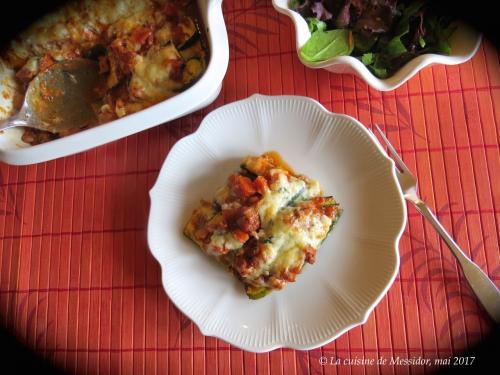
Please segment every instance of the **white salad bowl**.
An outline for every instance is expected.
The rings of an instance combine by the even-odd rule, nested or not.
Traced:
[[[319,103],[309,98],[293,96],[255,96],[220,107],[206,116],[196,132],[178,141],[170,152],[150,193],[151,205],[148,226],[148,242],[152,253],[161,266],[163,286],[172,302],[197,325],[203,334],[220,338],[237,347],[254,352],[264,352],[283,347],[306,350],[326,344],[351,328],[364,323],[394,281],[399,267],[398,244],[406,222],[406,207],[396,177],[393,162],[361,123],[349,116],[329,112]],[[221,265],[207,256],[183,234],[183,227],[201,198],[210,200],[218,187],[222,186],[231,172],[238,170],[240,161],[247,155],[257,155],[270,150],[278,151],[295,170],[319,181],[326,195],[333,195],[340,203],[344,211],[333,231],[318,250],[315,264],[305,266],[297,281],[256,301],[248,298],[241,283]]]
[[[300,14],[289,8],[289,0],[273,0],[273,6],[279,12],[290,17],[295,27],[297,53],[299,58],[304,65],[310,68],[323,68],[334,73],[348,73],[357,75],[369,85],[377,90],[384,91],[394,90],[411,78],[422,69],[429,65],[438,64],[453,65],[462,63],[472,58],[480,46],[481,38],[481,34],[464,23],[460,23],[457,29],[453,34],[450,40],[450,44],[452,53],[450,55],[432,54],[426,54],[418,56],[411,60],[403,66],[391,76],[385,79],[381,79],[372,74],[368,68],[357,58],[350,56],[340,56],[331,58],[321,62],[309,62],[302,59],[299,52],[300,48],[307,42],[311,35],[306,21]]]
[[[20,139],[23,133],[23,128],[12,128],[0,133],[0,160],[10,164],[20,165],[37,163],[81,152],[175,119],[195,111],[208,105],[215,100],[220,91],[229,60],[229,50],[227,34],[221,8],[222,0],[198,0],[199,8],[209,45],[209,52],[210,58],[206,70],[198,81],[194,85],[173,97],[138,112],[110,122],[64,137],[45,143],[33,146],[25,143]],[[14,82],[14,72],[0,63],[0,120],[11,114]]]

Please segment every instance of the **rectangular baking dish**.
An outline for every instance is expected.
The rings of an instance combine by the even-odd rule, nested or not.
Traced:
[[[210,56],[206,71],[202,76],[193,86],[173,97],[136,113],[124,117],[68,136],[34,146],[24,143],[21,138],[23,132],[22,128],[13,128],[0,133],[0,160],[9,164],[22,165],[38,163],[81,152],[127,136],[186,115],[210,104],[218,96],[229,61],[229,50],[227,34],[222,12],[222,0],[198,0],[198,3],[210,50]],[[12,98],[9,82],[12,78],[13,72],[0,64],[0,119],[6,118],[11,114]]]

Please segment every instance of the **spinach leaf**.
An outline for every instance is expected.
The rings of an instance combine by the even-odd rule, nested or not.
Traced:
[[[402,15],[396,26],[394,30],[394,36],[398,36],[401,37],[409,33],[410,29],[410,20],[425,4],[427,0],[417,0],[412,2],[411,2],[406,6],[402,8]]]
[[[390,62],[384,54],[378,53],[373,53],[371,64],[368,64],[367,66],[373,74],[379,78],[388,78],[390,71]],[[366,60],[370,59],[367,56]]]
[[[437,38],[438,42],[437,43],[437,51],[444,54],[449,55],[451,54],[451,48],[449,42],[449,40],[451,36],[456,29],[456,25],[451,24],[447,27],[443,28],[442,25],[436,30]]]
[[[333,57],[338,56],[348,55],[352,52],[354,44],[353,42],[352,33],[346,29],[337,29],[335,30],[323,31],[319,30],[313,33],[310,38],[300,50],[300,54],[303,59],[310,62],[314,62],[326,60]]]
[[[387,68],[384,68],[373,65],[372,65],[368,67],[372,72],[373,74],[379,78],[387,78],[389,74]]]
[[[354,45],[354,47],[357,52],[362,53],[370,51],[377,41],[378,37],[374,35],[366,36],[359,33],[353,33]]]
[[[403,17],[409,17],[415,15],[425,4],[427,0],[416,0],[411,2],[404,8],[403,13]]]
[[[451,52],[451,48],[447,40],[439,40],[437,44],[436,43],[436,48],[437,52],[447,55],[449,55]]]
[[[395,58],[406,52],[407,52],[407,50],[400,37],[396,36],[397,37],[392,38],[389,42],[385,47],[384,51],[390,59]]]
[[[327,26],[325,22],[319,20],[316,18],[310,17],[306,19],[309,29],[310,32],[313,33],[319,30],[320,31],[325,31]]]
[[[410,22],[409,17],[403,17],[398,23],[395,28],[394,33],[395,36],[401,37],[409,33],[410,29]]]
[[[365,65],[369,65],[373,64],[375,60],[375,56],[374,53],[366,53],[362,55],[361,60]]]

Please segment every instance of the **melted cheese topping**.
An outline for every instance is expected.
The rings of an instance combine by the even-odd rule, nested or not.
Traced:
[[[232,232],[216,232],[211,236],[209,244],[206,246],[207,252],[211,254],[216,256],[221,254],[221,249],[225,252],[240,249],[243,245],[241,241],[237,240],[234,236]]]
[[[294,201],[300,198],[301,195],[305,193],[306,187],[306,183],[298,178],[291,176],[284,171],[279,169],[272,169],[270,174],[275,181],[269,185],[270,189],[263,195],[258,207],[262,227],[266,227],[272,219],[276,216],[277,212]]]
[[[206,253],[216,257],[233,271],[245,285],[248,295],[252,298],[260,298],[270,290],[282,288],[286,282],[294,281],[306,263],[314,263],[316,251],[326,237],[341,213],[337,203],[330,197],[322,197],[322,192],[318,181],[290,172],[290,168],[285,169],[277,167],[265,154],[261,157],[252,157],[248,158],[253,164],[242,174],[229,176],[228,183],[217,191],[211,208],[216,207],[216,214],[203,205],[194,212],[185,229],[185,234],[194,239]],[[265,176],[249,177],[244,174],[248,172],[263,172]]]
[[[151,20],[154,8],[154,2],[150,0],[101,0],[95,1],[89,0],[71,2],[59,10],[43,17],[32,25],[11,43],[11,47],[7,52],[9,62],[13,63],[25,60],[34,55],[41,56],[48,53],[58,60],[73,58],[83,43],[95,41],[108,27],[112,30],[121,30],[126,33],[133,23],[137,24],[141,20]]]
[[[296,267],[302,268],[305,261],[304,249],[309,246],[313,248],[317,249],[328,233],[333,220],[329,217],[316,210],[303,210],[299,207],[287,207],[282,209],[274,218],[272,223],[265,232],[265,239],[262,245],[263,249],[263,260],[258,267],[254,268],[251,274],[244,275],[250,280],[257,280],[264,274],[279,275],[283,274]],[[272,284],[259,282],[260,284],[272,288]],[[296,219],[291,222],[291,218]]]
[[[173,63],[178,62],[182,65],[182,59],[173,44],[169,43],[164,47],[150,49],[146,56],[137,56],[134,66],[131,81],[129,85],[130,91],[134,98],[156,101],[163,100],[173,95],[175,90],[179,90],[182,86],[182,82],[175,81],[171,79],[172,71],[175,65]]]
[[[270,243],[265,245],[270,249],[270,254],[275,254],[275,257],[268,257],[265,267],[274,269],[274,272],[282,272],[300,264],[304,261],[302,249],[309,246],[317,249],[326,236],[332,223],[332,219],[316,211],[300,212],[300,209],[286,208],[277,217],[277,219],[270,230]],[[291,223],[287,222],[286,218],[296,214],[299,218]]]

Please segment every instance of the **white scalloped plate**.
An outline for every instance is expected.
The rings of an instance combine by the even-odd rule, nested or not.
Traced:
[[[148,240],[151,251],[161,265],[163,286],[173,303],[197,325],[203,334],[220,338],[237,347],[254,352],[264,352],[283,347],[305,350],[326,344],[351,328],[364,323],[375,306],[385,294],[395,278],[399,266],[398,243],[406,222],[406,208],[394,171],[394,164],[362,124],[349,116],[330,113],[316,101],[305,97],[287,96],[270,97],[255,95],[250,98],[221,107],[207,115],[197,131],[177,142],[169,154],[151,191],[151,208],[148,227]],[[229,173],[238,169],[240,161],[247,155],[276,150],[299,172],[319,180],[325,193],[335,195],[345,210],[338,224],[319,250],[315,265],[306,265],[296,282],[259,300],[248,300],[241,284],[228,271],[204,254],[182,234],[183,226],[201,198],[211,199],[216,189],[224,183]]]

